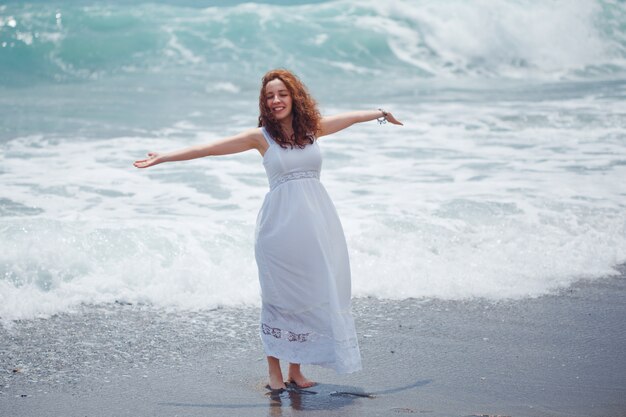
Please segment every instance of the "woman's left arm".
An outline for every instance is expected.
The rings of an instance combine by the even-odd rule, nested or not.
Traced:
[[[353,124],[363,122],[374,120],[374,119],[385,120],[393,124],[400,125],[404,125],[399,121],[389,112],[380,109],[378,110],[368,110],[348,112],[332,116],[323,117],[321,121],[321,131],[318,136],[323,136],[335,133],[353,125]]]

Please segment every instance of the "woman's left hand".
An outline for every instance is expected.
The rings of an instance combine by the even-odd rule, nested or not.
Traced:
[[[392,113],[388,112],[387,111],[386,119],[388,122],[397,125],[403,125],[403,123],[402,123],[393,116]]]

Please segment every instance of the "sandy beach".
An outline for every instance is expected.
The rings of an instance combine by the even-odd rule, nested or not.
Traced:
[[[380,416],[409,414],[433,416],[459,416],[490,415],[530,417],[539,416],[624,416],[626,412],[626,279],[624,275],[588,283],[583,281],[557,294],[516,301],[448,301],[426,300],[383,301],[372,299],[356,299],[354,307],[365,369],[357,374],[341,375],[316,367],[304,368],[320,384],[305,391],[292,390],[275,396],[265,391],[265,362],[257,333],[257,308],[221,309],[197,313],[170,313],[147,306],[124,304],[84,306],[72,314],[62,314],[46,319],[18,322],[2,329],[0,405],[1,416],[274,416]]]

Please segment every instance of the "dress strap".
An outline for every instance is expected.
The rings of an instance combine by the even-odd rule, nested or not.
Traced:
[[[266,126],[262,126],[261,129],[263,135],[266,141],[270,147],[274,145],[275,143],[275,142],[271,136],[270,136],[265,127]]]

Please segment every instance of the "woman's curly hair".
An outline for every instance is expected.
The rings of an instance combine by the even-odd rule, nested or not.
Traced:
[[[307,145],[313,143],[321,129],[321,115],[317,107],[317,102],[312,98],[307,89],[297,76],[285,69],[275,69],[268,72],[263,76],[259,99],[259,107],[260,113],[258,127],[264,126],[271,137],[283,148],[288,148],[286,146],[303,148]],[[292,100],[293,135],[289,138],[283,131],[279,122],[274,116],[267,102],[265,91],[266,84],[275,79],[280,79],[286,86],[291,96]]]

